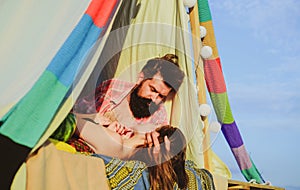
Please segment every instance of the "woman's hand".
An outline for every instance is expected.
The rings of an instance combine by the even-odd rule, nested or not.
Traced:
[[[159,163],[160,145],[159,140],[158,141],[159,133],[155,131],[151,131],[153,132],[146,133],[146,142],[148,146],[149,147],[150,147],[154,146],[153,151],[154,161],[155,159],[156,163]],[[170,141],[166,135],[164,138],[165,147],[167,151],[170,151]]]

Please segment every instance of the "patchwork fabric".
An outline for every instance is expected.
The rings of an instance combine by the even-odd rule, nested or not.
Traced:
[[[110,186],[112,190],[117,189],[131,190],[135,189],[140,190],[146,190],[150,189],[149,175],[146,164],[140,161],[132,160],[128,161],[124,161],[117,158],[113,158],[106,156],[98,154],[92,155],[98,157],[104,160],[105,165],[106,169],[106,174],[109,181]],[[189,178],[188,189],[191,190],[199,189],[204,190],[215,190],[212,174],[207,170],[198,168],[193,161],[187,160],[185,166],[185,168]],[[179,190],[178,186],[174,181],[174,190]]]
[[[135,189],[135,187],[141,178],[143,174],[143,173],[147,168],[145,163],[138,161],[130,160],[132,161],[125,161],[115,158],[111,158],[103,155],[95,154],[94,156],[102,158],[104,161],[106,169],[106,174],[109,181],[110,186],[112,190],[122,189],[123,190]],[[147,185],[142,188],[145,189],[149,189],[150,185]],[[142,186],[139,184],[140,187],[136,189],[141,189]]]
[[[185,166],[186,166],[185,168],[189,178],[188,189],[197,189],[210,190],[214,190],[215,188],[212,175],[208,170],[201,168],[201,169],[196,167],[196,166],[193,161],[187,160]]]

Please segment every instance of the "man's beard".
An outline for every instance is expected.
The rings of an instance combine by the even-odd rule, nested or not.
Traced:
[[[132,112],[134,117],[139,119],[142,118],[146,118],[150,116],[156,111],[159,109],[159,104],[154,103],[151,99],[144,98],[139,96],[138,93],[139,89],[141,88],[142,84],[141,84],[133,90],[130,95],[130,100],[129,105],[130,109]]]

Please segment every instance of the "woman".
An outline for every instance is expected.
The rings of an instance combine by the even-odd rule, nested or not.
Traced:
[[[159,134],[158,139],[160,146],[160,150],[156,156],[157,151],[153,150],[156,147],[154,146],[149,147],[148,144],[144,145],[145,148],[140,149],[130,158],[140,160],[146,163],[148,167],[149,176],[151,187],[151,189],[162,189],[167,190],[174,189],[174,183],[175,181],[180,189],[186,189],[188,182],[188,177],[185,170],[186,146],[186,141],[184,136],[181,131],[177,128],[173,127],[169,125],[164,125],[164,126],[157,128],[156,131]],[[168,139],[170,144],[169,151],[166,145],[166,139]]]
[[[105,127],[105,123],[109,124],[109,121],[105,121],[105,118],[99,116],[92,118],[88,118],[81,115],[77,115],[77,129],[80,137],[84,139],[96,154],[100,154],[123,159],[139,160],[145,162],[148,168],[150,184],[152,190],[160,189],[164,189],[166,190],[173,189],[175,182],[180,189],[187,189],[188,177],[185,170],[185,161],[186,141],[184,136],[181,131],[177,128],[167,125],[157,128],[150,136],[149,134],[139,133],[129,129],[115,122],[111,123]],[[151,135],[157,135],[159,146],[157,146],[151,137]]]

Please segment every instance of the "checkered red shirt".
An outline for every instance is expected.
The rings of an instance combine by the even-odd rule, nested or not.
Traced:
[[[94,113],[98,112],[103,115],[105,113],[113,110],[116,106],[120,104],[123,99],[127,96],[135,85],[136,84],[116,79],[112,79],[102,82],[97,88],[94,94],[81,99],[77,101],[75,105],[76,111],[83,113]],[[137,120],[137,122],[141,124],[146,123],[151,123],[157,125],[168,124],[167,113],[162,103],[159,108],[153,115],[146,119]]]

